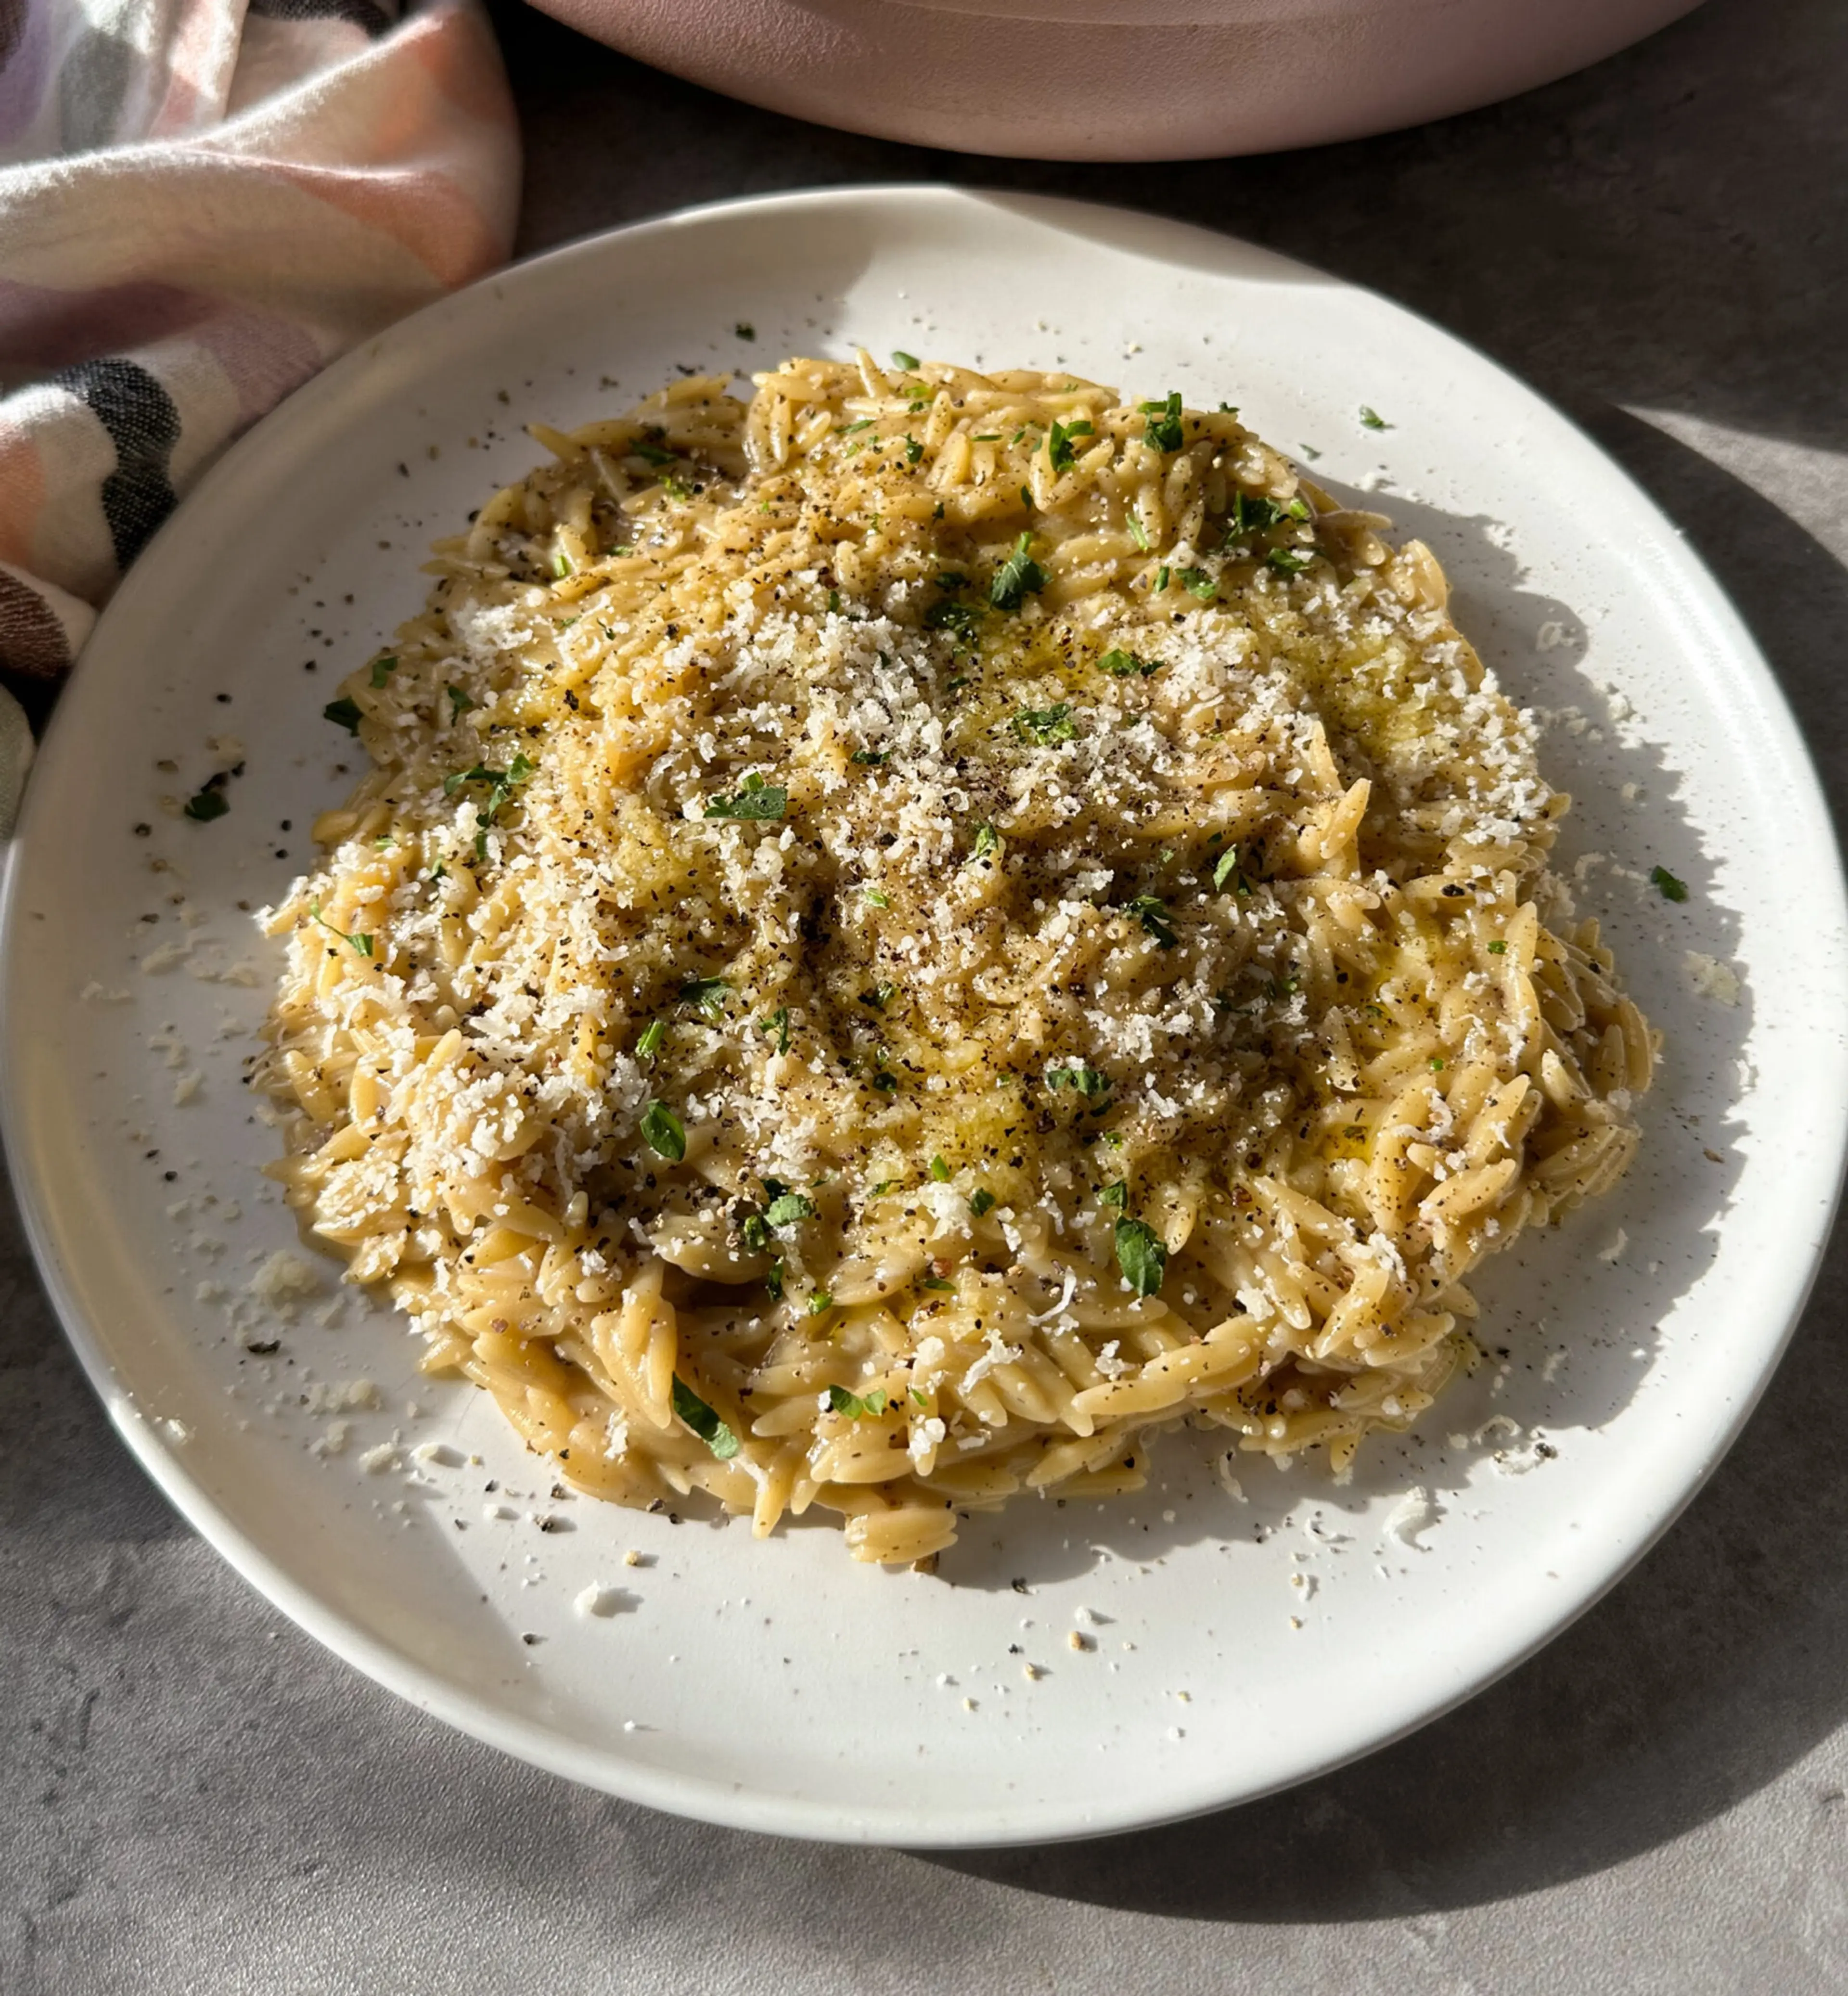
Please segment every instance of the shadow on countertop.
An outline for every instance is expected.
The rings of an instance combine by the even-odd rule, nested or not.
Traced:
[[[1833,194],[1848,179],[1848,126],[1825,79],[1848,68],[1848,15],[1828,0],[1713,0],[1656,36],[1591,69],[1499,105],[1377,138],[1285,154],[1141,164],[1047,163],[938,151],[824,129],[730,102],[601,47],[513,0],[489,0],[522,112],[527,184],[518,254],[691,203],[800,187],[921,181],[1069,196],[1154,212],[1239,235],[1383,292],[1483,349],[1577,415],[1611,402],[1688,411],[1740,429],[1838,449],[1848,446],[1848,390],[1839,365],[1791,366],[1790,355],[1839,356],[1848,308],[1848,205]]]

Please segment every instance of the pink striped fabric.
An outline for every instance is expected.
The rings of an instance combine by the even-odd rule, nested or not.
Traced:
[[[477,0],[428,0],[398,15],[395,0],[0,0],[0,665],[10,676],[54,677],[69,666],[112,586],[177,501],[228,440],[335,355],[383,325],[503,261],[511,245],[520,178],[518,132],[499,54]],[[0,738],[0,826],[8,816],[6,743]]]

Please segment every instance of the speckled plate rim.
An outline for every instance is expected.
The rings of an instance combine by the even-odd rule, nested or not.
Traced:
[[[1696,1494],[1743,1426],[1794,1330],[1815,1278],[1848,1164],[1848,1051],[1834,1047],[1819,1057],[1813,1101],[1833,1131],[1831,1188],[1812,1254],[1767,1287],[1751,1358],[1757,1368],[1650,1507],[1625,1521],[1607,1566],[1545,1619],[1443,1695],[1383,1725],[1362,1721],[1330,1733],[1326,1750],[1255,1786],[1208,1777],[1151,1802],[1143,1795],[1106,1804],[1079,1822],[1069,1813],[976,1806],[954,1821],[878,1805],[858,1812],[579,1751],[547,1728],[508,1716],[490,1699],[458,1693],[351,1621],[259,1548],[206,1489],[179,1451],[127,1395],[59,1251],[31,1148],[22,1143],[19,1073],[30,1051],[17,1040],[20,852],[53,831],[78,766],[72,748],[105,687],[80,671],[53,718],[12,845],[0,845],[0,1120],[31,1248],[67,1337],[112,1420],[144,1468],[177,1510],[250,1584],[317,1640],[384,1687],[475,1738],[553,1773],[663,1809],[727,1826],[823,1840],[969,1848],[1097,1836],[1200,1814],[1290,1786],[1369,1753],[1440,1717],[1530,1657],[1621,1580]],[[576,270],[598,273],[624,244],[719,219],[840,207],[875,229],[883,204],[965,201],[1000,207],[1051,228],[1211,267],[1233,245],[1213,232],[1087,203],[913,185],[808,191],[707,205],[591,236],[514,267],[432,305],[336,362],[236,443],[163,528],[102,617],[99,635],[128,625],[214,494],[267,453],[298,449],[380,353],[466,326],[486,293]],[[1764,657],[1725,594],[1654,503],[1576,425],[1492,360],[1391,301],[1371,298],[1378,310],[1416,323],[1464,370],[1492,378],[1509,404],[1573,451],[1605,502],[1619,504],[1691,611],[1711,628],[1785,776],[1795,847],[1805,855],[1826,934],[1848,938],[1848,898],[1829,812],[1805,744]],[[1309,267],[1254,250],[1251,256],[1295,280],[1369,295]],[[1848,1012],[1848,976],[1838,951],[1835,997]]]

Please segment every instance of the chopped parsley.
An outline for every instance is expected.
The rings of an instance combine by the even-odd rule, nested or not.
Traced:
[[[1486,946],[1488,954],[1502,955],[1506,953],[1507,945],[1505,940],[1497,939],[1488,942]]]
[[[952,1176],[951,1169],[941,1154],[932,1156],[927,1167],[929,1177],[934,1182],[948,1182]]]
[[[563,549],[554,552],[551,564],[551,572],[555,578],[563,580],[573,573],[573,566],[569,556]]]
[[[212,779],[184,804],[184,815],[198,822],[208,822],[227,814],[230,807],[224,791],[225,776],[222,773]]]
[[[790,1014],[787,1007],[780,1007],[760,1022],[760,1029],[775,1042],[778,1053],[786,1055],[790,1044]]]
[[[1127,527],[1132,539],[1141,550],[1146,552],[1150,550],[1150,543],[1146,528],[1139,514],[1132,510],[1127,518]]]
[[[914,465],[921,460],[924,454],[924,446],[908,434],[904,439],[904,456],[907,464]]]
[[[505,771],[496,771],[480,764],[446,776],[442,785],[446,796],[452,797],[470,784],[486,784],[488,788],[475,839],[475,855],[478,863],[487,857],[487,830],[518,788],[530,779],[536,766],[523,752],[516,752]]]
[[[360,720],[363,718],[360,709],[350,697],[343,697],[323,707],[323,718],[356,735]]]
[[[1161,401],[1145,401],[1139,406],[1147,418],[1144,440],[1152,448],[1165,453],[1181,450],[1186,440],[1182,416],[1182,398],[1179,391],[1172,391]]]
[[[673,1376],[671,1393],[673,1410],[676,1416],[707,1445],[713,1457],[726,1461],[738,1454],[741,1443],[737,1435],[710,1405],[694,1392],[676,1373]]]
[[[897,994],[898,987],[894,983],[883,981],[859,995],[858,1002],[875,1010],[883,1012],[893,998]]]
[[[1240,894],[1248,894],[1251,889],[1240,869],[1238,846],[1234,845],[1220,855],[1215,863],[1211,877],[1215,890],[1224,891],[1229,879],[1234,883],[1233,891]]]
[[[821,1314],[833,1306],[833,1299],[831,1292],[824,1290],[817,1290],[811,1293],[807,1302],[807,1311],[811,1316]]]
[[[1218,594],[1217,581],[1203,569],[1194,566],[1181,571],[1179,580],[1188,591],[1203,601],[1210,602],[1217,600]]]
[[[1048,435],[1047,449],[1050,466],[1055,474],[1070,468],[1075,460],[1072,439],[1094,435],[1094,426],[1089,421],[1082,419],[1068,425],[1054,422]]]
[[[458,686],[452,683],[446,687],[446,694],[451,706],[450,718],[453,723],[463,712],[473,709],[478,704],[468,693]]]
[[[952,1281],[941,1278],[929,1277],[922,1279],[920,1286],[927,1290],[954,1292],[955,1285]]]
[[[890,897],[881,890],[874,886],[866,886],[862,887],[862,896],[869,905],[882,909],[890,908]]]
[[[1126,1217],[1117,1220],[1113,1234],[1117,1259],[1127,1285],[1139,1297],[1157,1295],[1162,1285],[1168,1250],[1160,1237],[1145,1222]]]
[[[1362,425],[1371,430],[1382,431],[1392,427],[1376,411],[1367,405],[1360,405],[1359,417]]]
[[[1685,902],[1688,897],[1688,889],[1685,883],[1660,865],[1653,866],[1649,878],[1664,900],[1678,903]]]
[[[825,1394],[830,1411],[853,1420],[883,1414],[889,1403],[889,1396],[883,1389],[874,1389],[864,1395],[856,1395],[839,1385],[830,1385]]]
[[[1268,551],[1265,557],[1266,566],[1276,572],[1286,574],[1297,573],[1309,567],[1313,558],[1313,552],[1287,547],[1277,547]]]
[[[1043,569],[1031,558],[1031,535],[1024,532],[1019,537],[1013,551],[995,573],[989,589],[989,601],[995,607],[1007,611],[1018,611],[1027,594],[1036,594],[1044,590],[1048,579]]]
[[[950,631],[958,641],[967,640],[979,626],[983,613],[979,605],[946,598],[931,605],[923,620],[927,628]]]
[[[666,1035],[666,1024],[662,1020],[656,1019],[651,1021],[641,1034],[636,1044],[636,1057],[644,1062],[652,1062],[659,1051]]]
[[[772,1200],[763,1217],[769,1227],[779,1229],[795,1225],[816,1216],[817,1210],[813,1201],[801,1193],[783,1192]]]
[[[360,932],[350,933],[339,929],[322,916],[320,900],[315,900],[308,903],[310,920],[346,942],[360,956],[370,959],[374,955],[373,938],[370,933]]]
[[[1013,717],[1013,726],[1017,735],[1023,740],[1046,746],[1073,740],[1076,735],[1069,703],[1062,703],[1046,710],[1021,710]]]
[[[646,442],[638,442],[631,446],[633,454],[640,457],[651,466],[659,467],[676,462],[676,453]]]
[[[1082,1062],[1077,1065],[1048,1069],[1045,1077],[1048,1087],[1055,1093],[1067,1086],[1086,1100],[1096,1100],[1108,1093],[1113,1084],[1107,1075]]]
[[[1127,903],[1125,912],[1134,917],[1164,950],[1175,947],[1177,938],[1170,922],[1165,903],[1158,896],[1144,894]]]
[[[739,791],[734,795],[714,797],[704,808],[705,819],[759,821],[782,820],[787,808],[787,790],[785,786],[769,785],[762,776],[754,773],[745,777]]]
[[[715,1022],[723,1015],[722,996],[731,987],[728,980],[720,977],[695,977],[685,980],[678,989],[678,997],[680,1003],[691,1006],[710,1022]]]
[[[370,682],[374,690],[384,688],[391,674],[398,668],[399,660],[394,656],[387,655],[381,656],[373,662],[370,669]]]
[[[773,1262],[764,1277],[764,1285],[766,1292],[773,1300],[779,1301],[783,1298],[785,1263],[779,1257]]]
[[[674,1163],[683,1161],[687,1151],[684,1127],[677,1115],[659,1099],[650,1100],[639,1123],[640,1134],[656,1154]]]
[[[850,757],[851,762],[857,766],[876,767],[883,766],[888,761],[889,752],[859,750],[852,752]]]
[[[984,822],[977,825],[970,858],[972,862],[984,859],[1000,851],[1002,841],[993,824]]]
[[[994,1207],[996,1203],[995,1196],[986,1188],[979,1188],[969,1196],[969,1203],[972,1213],[978,1217],[983,1217]]]
[[[1113,647],[1096,661],[1100,669],[1111,676],[1125,678],[1135,676],[1151,676],[1160,669],[1160,661],[1146,661],[1125,649]]]
[[[1158,566],[1155,583],[1155,594],[1165,593],[1168,587],[1171,573],[1170,566],[1165,563]]]
[[[893,365],[904,372],[915,372],[921,364],[917,357],[902,349],[893,349],[891,356]]]
[[[1127,1189],[1126,1182],[1120,1180],[1100,1188],[1096,1195],[1098,1203],[1102,1206],[1123,1210],[1127,1205]]]

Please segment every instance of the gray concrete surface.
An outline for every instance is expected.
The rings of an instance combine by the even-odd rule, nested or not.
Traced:
[[[931,1936],[948,1924],[991,1940],[985,1992],[1525,1996],[1523,1992],[1826,1992],[1848,1988],[1848,1406],[1839,1239],[1790,1356],[1738,1447],[1660,1549],[1605,1602],[1513,1678],[1421,1735],[1328,1779],[1219,1819],[1091,1846],[962,1857],[832,1851],[707,1830],[584,1794],[473,1746],[363,1682],[280,1620],[170,1515],[115,1441],[59,1339],[9,1209],[0,1212],[0,1990],[15,1996],[99,1992],[631,1991],[923,1992],[938,1990]],[[1069,191],[1165,212],[1254,236],[1390,293],[1475,341],[1568,408],[1660,499],[1736,594],[1802,715],[1839,810],[1848,790],[1848,16],[1834,0],[1714,0],[1682,25],[1601,67],[1504,107],[1372,142],[1269,160],[1085,169],[938,156],[791,125],[642,71],[508,6],[497,12],[528,125],[525,250],[692,200],[831,181],[928,177]]]

